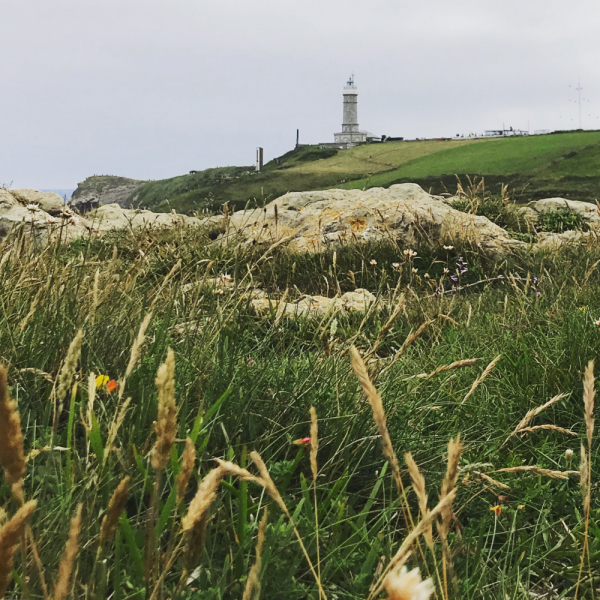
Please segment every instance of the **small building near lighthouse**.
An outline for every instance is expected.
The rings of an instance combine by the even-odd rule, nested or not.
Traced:
[[[374,140],[380,139],[369,132],[359,130],[358,115],[358,90],[354,81],[354,76],[352,74],[343,90],[343,116],[342,131],[338,133],[334,133],[334,145],[340,148],[345,149],[351,148],[359,144]]]

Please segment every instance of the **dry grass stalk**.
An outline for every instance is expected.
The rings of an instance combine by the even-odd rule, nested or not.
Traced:
[[[263,512],[263,516],[259,524],[255,554],[256,555],[255,562],[249,572],[243,595],[242,600],[259,600],[261,588],[260,579],[260,574],[262,566],[262,552],[265,539],[265,535],[268,519],[268,509],[265,505]]]
[[[544,404],[528,411],[521,421],[517,426],[513,432],[508,436],[503,445],[512,437],[526,428],[530,421],[536,416],[545,410],[549,407],[567,396],[565,393],[556,395]]]
[[[586,434],[588,445],[587,457],[582,443],[581,448],[580,483],[583,499],[584,518],[585,522],[584,540],[578,577],[575,594],[575,598],[577,598],[580,583],[586,554],[587,552],[589,558],[589,529],[591,498],[591,472],[592,442],[594,427],[594,417],[593,417],[595,394],[594,361],[590,360],[586,368],[584,375],[584,387],[583,394],[585,414],[586,430]],[[590,579],[593,575],[590,571]]]
[[[32,302],[29,310],[27,314],[20,323],[19,328],[20,332],[22,333],[30,322],[34,316],[42,294],[45,290],[45,286],[41,286]]]
[[[176,421],[177,411],[175,400],[175,358],[173,350],[169,348],[165,362],[159,368],[156,379],[159,397],[158,406],[158,413],[155,428],[157,439],[153,449],[152,458],[152,467],[158,471],[163,471],[168,464],[171,448],[175,440],[177,427]]]
[[[404,310],[406,303],[404,294],[401,295],[393,312],[386,323],[383,326],[379,332],[377,337],[372,347],[367,354],[368,357],[375,353],[381,344],[396,320]]]
[[[405,380],[408,380],[419,378],[425,378],[429,379],[441,373],[450,371],[455,369],[464,367],[471,366],[480,360],[480,358],[475,358],[471,359],[466,359],[453,362],[447,365],[443,365],[438,367],[433,371],[429,373],[421,373],[410,377]]]
[[[431,320],[424,321],[415,332],[411,332],[407,337],[400,348],[396,353],[392,359],[389,365],[387,365],[386,370],[387,370],[401,358],[405,352],[407,348],[411,345],[420,337],[427,327],[435,321],[430,319]]]
[[[120,481],[120,482],[113,492],[105,515],[102,520],[99,538],[100,547],[111,540],[114,535],[119,518],[125,509],[129,492],[129,484],[130,478],[127,476]]]
[[[66,357],[58,377],[58,384],[56,396],[59,401],[59,414],[62,410],[64,399],[68,392],[70,391],[77,368],[80,357],[83,331],[80,329],[72,340],[68,349]]]
[[[79,545],[78,540],[81,527],[81,522],[82,504],[78,504],[75,516],[72,518],[67,541],[63,555],[60,562],[58,577],[54,590],[53,600],[65,600],[70,593],[71,583],[71,577],[79,549]]]
[[[311,421],[310,434],[311,439],[310,444],[310,459],[313,482],[316,487],[318,472],[317,458],[318,448],[318,422],[316,410],[313,405],[310,408]]]
[[[189,436],[186,440],[186,445],[181,460],[181,469],[177,478],[176,495],[176,501],[179,505],[183,500],[188,487],[189,480],[191,476],[195,462],[196,456],[196,450],[193,442]]]
[[[96,377],[95,373],[91,372],[88,378],[88,400],[85,417],[83,421],[84,426],[88,433],[92,430],[92,415],[95,402],[96,390]]]
[[[190,505],[187,513],[182,522],[182,528],[183,532],[188,534],[192,533],[201,521],[208,513],[209,508],[216,498],[216,494],[223,477],[228,473],[222,466],[218,466],[210,471],[203,479],[199,486],[196,494]]]
[[[426,529],[441,513],[446,507],[451,506],[456,494],[456,489],[453,489],[448,495],[441,499],[433,509],[429,511],[428,515],[419,522],[406,537],[396,552],[372,589],[367,600],[372,600],[376,599],[383,588],[383,583],[389,572],[405,559],[411,548],[418,538]]]
[[[287,297],[289,293],[289,288],[287,287],[279,300],[277,306],[274,322],[274,326],[277,326],[279,322],[285,313],[287,304],[286,303]]]
[[[520,434],[525,433],[541,430],[549,430],[558,432],[566,435],[577,436],[578,434],[571,430],[554,425],[550,424],[538,425],[540,426],[528,427],[524,428],[519,431]]]
[[[108,456],[113,447],[114,442],[117,438],[118,432],[121,426],[124,421],[129,406],[131,402],[131,398],[127,398],[122,404],[110,427],[108,437],[107,435],[106,449],[105,456]]]
[[[426,490],[425,480],[412,456],[410,452],[405,453],[405,459],[413,485],[413,489],[417,498],[422,518],[425,518],[429,512],[427,507],[428,497]],[[433,551],[433,538],[432,525],[430,521],[428,528],[424,531],[424,537],[428,547]]]
[[[3,468],[6,480],[10,484],[19,484],[25,474],[26,468],[23,439],[20,423],[20,417],[16,403],[10,396],[7,379],[7,370],[0,365],[0,463]]]
[[[438,533],[442,542],[443,558],[443,567],[445,591],[445,597],[449,598],[447,587],[447,572],[448,570],[455,587],[456,585],[451,555],[447,539],[453,516],[452,504],[450,503],[445,505],[440,514],[440,518],[437,524]],[[448,446],[448,457],[446,474],[442,483],[440,497],[442,500],[455,491],[458,478],[458,466],[463,447],[460,438],[460,434],[454,439],[450,440]]]
[[[494,486],[502,489],[511,490],[510,486],[507,485],[494,479],[485,473],[475,470],[472,473]]]
[[[594,420],[593,413],[594,409],[595,391],[594,366],[594,361],[590,360],[586,368],[584,375],[584,390],[583,394],[585,413],[586,430],[588,445],[588,451],[591,453],[592,439],[594,428]]]
[[[475,380],[471,388],[467,394],[464,398],[461,404],[464,404],[468,398],[472,395],[477,388],[487,377],[496,365],[500,359],[502,355],[498,355],[496,358],[491,361],[483,372],[480,377]]]
[[[321,580],[320,557],[319,528],[318,513],[317,490],[318,466],[317,460],[318,448],[318,419],[315,407],[311,405],[310,410],[311,420],[310,435],[311,439],[310,444],[310,459],[313,482],[314,506],[316,539],[317,557],[317,571],[319,581]]]
[[[272,479],[266,465],[257,451],[251,451],[250,456],[259,471],[261,477],[256,479],[263,486],[265,490],[278,505],[291,524],[297,539],[302,549],[308,564],[318,586],[320,596],[326,600],[326,596],[321,583],[319,575],[315,569],[294,521],[288,509]]]
[[[120,393],[121,398],[124,389],[126,380],[128,379],[140,358],[142,353],[142,348],[145,341],[146,331],[152,317],[152,312],[149,312],[145,317],[141,324],[136,338],[131,348],[130,357],[122,383]]]
[[[92,295],[92,302],[91,313],[90,318],[93,323],[95,319],[95,314],[99,305],[99,296],[100,274],[100,269],[98,268],[95,273],[94,280]]]
[[[569,474],[573,472],[569,471],[560,471],[542,468],[535,466],[519,466],[513,467],[499,469],[494,472],[504,472],[508,473],[519,472],[530,472],[537,475],[541,475],[557,479],[568,479]]]
[[[217,458],[213,460],[224,470],[225,474],[231,475],[239,478],[244,481],[250,481],[255,482],[264,487],[265,487],[265,483],[263,479],[255,476],[247,470],[234,463]]]
[[[25,529],[27,521],[35,509],[36,505],[36,501],[29,501],[19,508],[13,517],[0,527],[0,597],[4,597],[5,592],[9,582],[13,564],[13,560],[16,549],[19,542]]]
[[[179,261],[174,265],[170,271],[165,277],[159,288],[154,296],[151,305],[152,309],[160,296],[160,294],[168,282],[175,273],[180,269],[182,264],[182,260],[180,258]]]
[[[395,453],[387,427],[386,418],[381,396],[369,377],[366,367],[357,349],[353,345],[350,350],[352,363],[352,367],[371,406],[373,413],[373,417],[378,429],[381,439],[383,455],[389,463],[399,493],[405,498],[404,486],[402,482],[399,464],[397,457]]]

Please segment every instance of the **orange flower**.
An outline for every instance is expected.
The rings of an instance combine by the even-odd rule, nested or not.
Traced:
[[[294,444],[299,445],[309,445],[311,442],[311,437],[305,437],[293,441]]]
[[[497,506],[490,507],[490,510],[494,512],[497,518],[498,517],[500,516],[503,508],[499,505],[495,505]]]
[[[106,383],[106,387],[109,393],[110,393],[114,392],[117,388],[118,386],[117,382],[113,379]]]

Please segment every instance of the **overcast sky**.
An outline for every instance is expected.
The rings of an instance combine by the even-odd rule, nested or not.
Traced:
[[[267,160],[293,148],[297,127],[303,143],[332,141],[342,122],[342,86],[353,71],[359,91],[359,121],[362,130],[408,138],[447,136],[509,126],[532,130],[578,127],[576,81],[583,87],[583,127],[600,129],[600,2],[593,0],[273,0],[0,0],[0,184],[12,182],[13,187],[70,188],[91,174],[113,174],[142,179],[158,179],[209,167],[252,164],[256,146],[263,146]]]

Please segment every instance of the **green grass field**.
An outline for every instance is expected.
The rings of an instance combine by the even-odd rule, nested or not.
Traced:
[[[456,176],[485,177],[489,189],[497,192],[502,184],[508,184],[518,200],[526,201],[543,197],[564,196],[574,199],[594,201],[600,194],[600,132],[586,131],[517,138],[397,142],[365,145],[331,155],[334,150],[303,147],[267,164],[263,172],[255,173],[251,167],[227,167],[145,184],[140,188],[138,200],[143,208],[161,211],[175,210],[186,213],[205,210],[218,212],[225,202],[239,210],[247,205],[260,206],[289,191],[301,191],[337,187],[355,189],[380,186],[386,187],[395,183],[416,182],[435,193],[452,192],[456,189]]]
[[[464,446],[458,464],[455,499],[447,516],[447,551],[435,525],[431,548],[421,536],[407,563],[434,581],[438,599],[572,598],[579,580],[578,597],[592,598],[599,583],[600,549],[597,442],[593,439],[590,519],[584,513],[579,477],[582,442],[587,445],[582,383],[584,368],[600,351],[599,247],[594,244],[549,255],[526,255],[491,261],[471,247],[435,250],[419,246],[413,259],[392,243],[339,247],[335,254],[294,254],[285,249],[217,247],[203,231],[181,229],[150,232],[117,231],[100,240],[81,239],[66,246],[33,247],[25,232],[3,242],[0,266],[0,361],[7,366],[11,395],[17,400],[27,457],[24,496],[39,501],[11,571],[0,570],[12,575],[6,597],[51,598],[71,518],[80,502],[83,508],[78,545],[66,591],[75,598],[193,598],[233,600],[242,597],[252,565],[263,506],[269,507],[259,579],[264,599],[366,599],[419,518],[419,506],[403,455],[411,452],[425,479],[429,510],[437,504],[448,458],[447,441],[460,435]],[[260,288],[272,298],[298,299],[302,294],[331,295],[358,287],[370,289],[380,303],[366,314],[341,312],[314,317],[278,318],[276,311],[260,316],[252,310],[249,292]],[[250,451],[260,452],[289,512],[289,518],[259,482],[242,480],[227,472],[209,508],[187,534],[181,531],[199,486],[220,457],[258,474]],[[405,493],[398,494],[368,402],[350,365],[350,347],[358,348],[381,395]],[[155,420],[163,423],[155,379],[170,347],[175,354],[174,399],[177,412],[164,471],[153,467],[156,445]],[[115,528],[108,538],[100,536],[100,525],[117,484],[128,475],[130,491],[115,518]],[[186,437],[197,452],[190,480],[179,501],[177,491]],[[314,481],[309,447],[293,442],[311,435],[310,406],[318,415],[317,477]],[[526,413],[559,394],[566,394],[530,420],[529,429],[510,437]],[[0,505],[10,518],[20,503],[11,498],[11,486],[0,475]],[[149,324],[130,360],[140,325],[149,314]],[[116,381],[115,389],[95,385],[97,374]],[[233,285],[222,290],[210,278],[229,276]],[[0,439],[0,463],[6,468],[8,452],[5,438]],[[0,528],[0,567],[7,557]],[[485,142],[456,149],[461,152],[494,144]],[[68,350],[81,329],[81,349]],[[580,561],[587,539],[590,545],[580,575]],[[479,359],[468,366],[447,366],[465,359]]]

